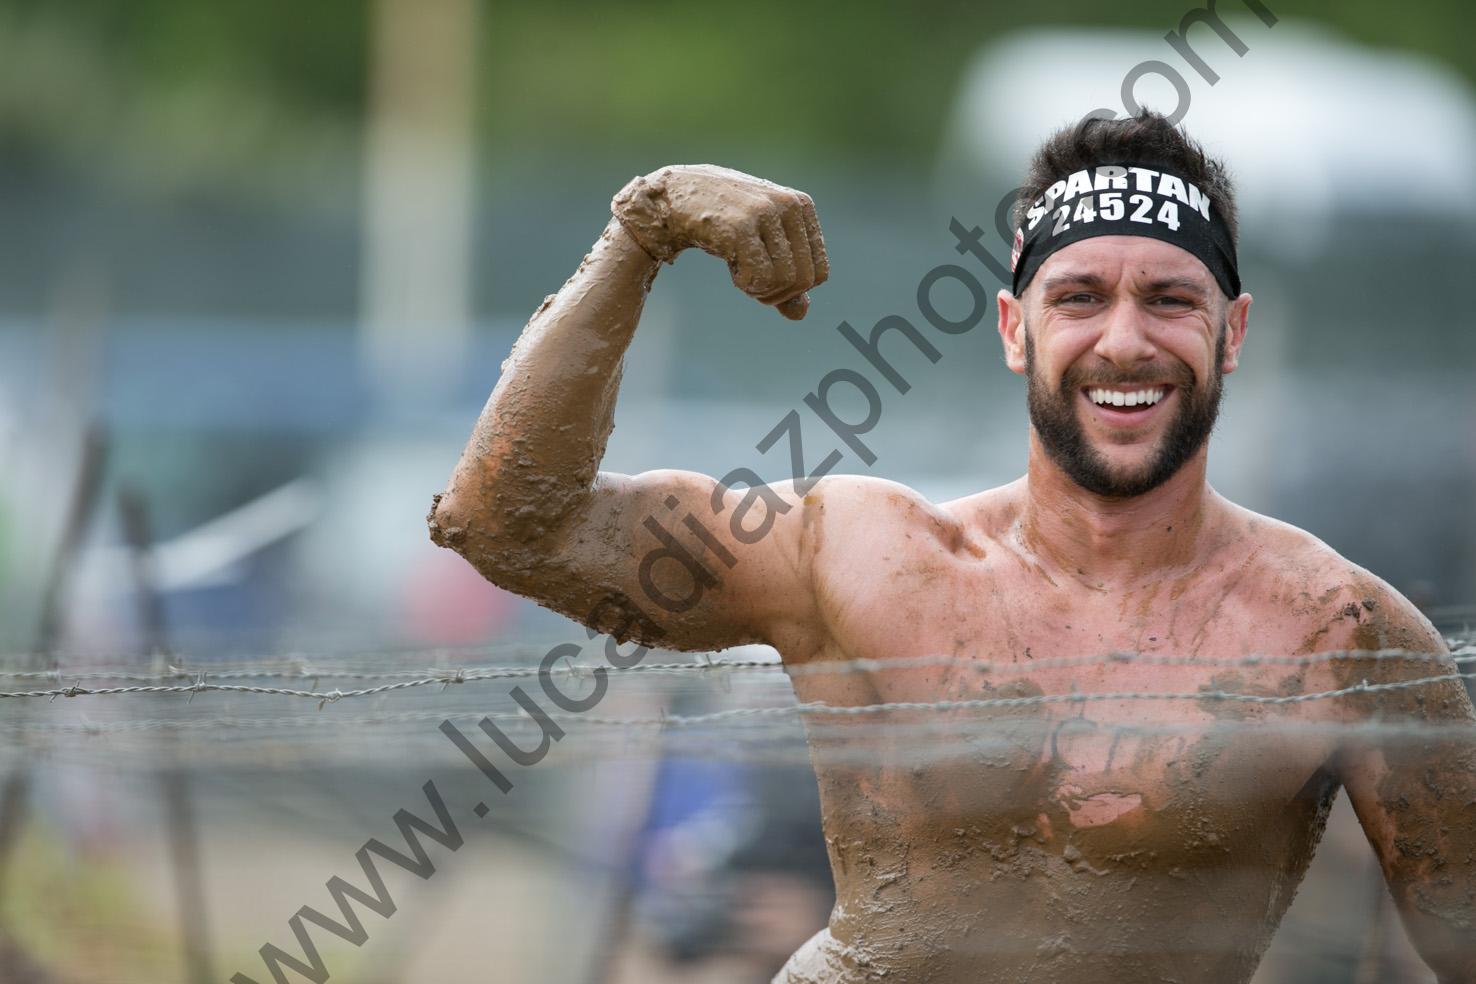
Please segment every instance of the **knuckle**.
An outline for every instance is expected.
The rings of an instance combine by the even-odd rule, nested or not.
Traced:
[[[762,296],[772,293],[772,276],[766,272],[761,272],[750,269],[744,271],[739,285],[741,289],[753,296]]]

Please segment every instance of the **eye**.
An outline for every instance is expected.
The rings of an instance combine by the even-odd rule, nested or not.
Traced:
[[[1153,306],[1176,308],[1188,308],[1193,306],[1193,302],[1186,298],[1167,295],[1163,295],[1158,297],[1153,298],[1150,302]]]
[[[1078,292],[1063,296],[1059,299],[1059,303],[1068,304],[1081,304],[1095,302],[1096,296],[1085,292]]]

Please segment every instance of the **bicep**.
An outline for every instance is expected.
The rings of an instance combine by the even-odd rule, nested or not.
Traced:
[[[538,600],[596,629],[611,631],[587,613],[617,609],[639,614],[629,635],[665,648],[703,650],[754,642],[775,643],[776,637],[809,622],[814,600],[804,552],[803,501],[788,484],[727,489],[708,476],[680,470],[658,470],[631,476],[601,472],[583,505],[567,520],[549,557],[544,594]]]

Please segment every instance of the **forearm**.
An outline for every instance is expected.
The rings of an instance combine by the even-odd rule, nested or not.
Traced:
[[[731,571],[738,542],[727,532],[693,532],[691,512],[722,494],[714,478],[665,470],[634,476],[599,476],[598,467],[609,438],[622,362],[659,263],[692,246],[725,262],[737,288],[791,318],[803,317],[810,289],[827,278],[828,265],[814,205],[807,194],[713,165],[671,165],[629,182],[612,200],[612,220],[572,278],[537,310],[515,346],[445,492],[436,497],[429,520],[431,540],[457,551],[492,582],[616,636],[637,634],[619,625],[643,610],[629,600],[639,593],[674,617],[658,634],[674,645],[714,645],[753,640],[772,622],[790,619],[809,595],[796,580],[798,527],[750,549],[740,575]],[[733,517],[745,514],[751,501],[733,493]],[[703,563],[722,566],[720,602],[719,575]]]
[[[590,491],[610,433],[624,353],[632,337],[658,265],[613,217],[574,275],[535,312],[516,343],[455,470],[447,491],[436,498],[430,521],[432,539],[465,553],[493,551],[510,562],[520,547],[537,551]],[[478,567],[487,570],[492,557],[470,557]]]

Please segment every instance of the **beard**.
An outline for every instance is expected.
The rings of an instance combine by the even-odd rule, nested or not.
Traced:
[[[1178,410],[1159,442],[1139,468],[1118,469],[1088,441],[1077,408],[1077,397],[1083,388],[1095,385],[1130,385],[1162,381],[1161,373],[1149,379],[1135,378],[1130,373],[1109,369],[1089,374],[1074,366],[1065,372],[1058,390],[1053,392],[1036,374],[1034,345],[1030,332],[1026,333],[1027,404],[1030,420],[1046,453],[1070,479],[1085,490],[1106,498],[1128,498],[1143,495],[1167,481],[1204,445],[1216,423],[1223,393],[1223,358],[1227,332],[1222,327],[1216,345],[1213,376],[1207,385],[1199,386],[1190,368],[1179,362],[1171,381],[1180,397]]]

